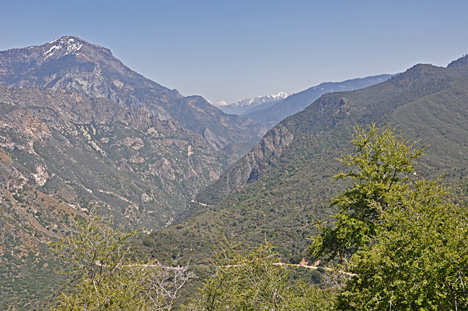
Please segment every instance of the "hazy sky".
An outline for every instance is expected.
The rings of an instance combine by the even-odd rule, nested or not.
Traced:
[[[110,48],[114,55],[130,68],[167,87],[177,89],[184,95],[199,94],[213,102],[224,100],[230,102],[239,99],[280,92],[297,92],[325,81],[337,81],[385,73],[398,73],[417,63],[429,63],[445,67],[450,61],[468,53],[468,0],[370,0],[314,1],[198,0],[134,1],[104,0],[53,1],[43,0],[4,0],[1,5],[0,18],[0,50],[39,45],[65,35],[74,35],[93,43]]]

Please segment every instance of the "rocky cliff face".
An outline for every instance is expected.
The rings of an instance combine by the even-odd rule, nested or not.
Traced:
[[[221,204],[222,200],[236,192],[242,193],[242,189],[264,177],[272,179],[268,182],[276,186],[292,170],[296,176],[314,170],[313,166],[308,167],[308,163],[317,163],[316,157],[322,161],[329,160],[326,154],[334,152],[349,143],[353,129],[356,124],[365,124],[376,123],[382,125],[390,123],[398,126],[431,147],[431,154],[427,157],[432,162],[431,166],[464,167],[456,154],[446,155],[444,148],[457,149],[457,154],[464,154],[465,146],[457,137],[466,130],[462,125],[455,130],[451,124],[456,119],[459,123],[466,118],[466,109],[461,104],[466,96],[466,91],[460,91],[466,84],[468,75],[467,66],[452,66],[446,69],[422,64],[415,66],[385,82],[352,92],[332,93],[324,95],[302,111],[285,119],[268,132],[253,150],[232,166],[214,183],[197,195],[197,201],[206,204]],[[449,140],[458,142],[449,144],[446,138],[434,134],[437,130],[421,130],[421,128],[444,127],[444,134],[451,127]],[[434,102],[438,107],[433,110],[440,111],[440,116],[432,113],[429,109]],[[300,166],[305,166],[305,172],[295,170]],[[322,172],[313,172],[319,176]],[[452,98],[456,93],[458,98]]]
[[[40,46],[5,51],[0,53],[0,83],[7,86],[61,90],[82,94],[92,98],[105,98],[110,99],[126,107],[143,109],[155,115],[161,120],[173,119],[183,127],[199,134],[203,134],[207,130],[217,136],[221,144],[210,144],[214,148],[222,148],[231,143],[248,142],[256,141],[264,132],[263,128],[252,121],[236,116],[227,115],[200,97],[183,97],[175,90],[171,90],[143,77],[130,69],[113,56],[110,50],[87,42],[77,37],[66,36]]]
[[[120,222],[149,229],[169,224],[186,206],[196,192],[219,176],[227,160],[223,155],[211,148],[202,137],[178,126],[172,119],[163,121],[146,111],[125,108],[108,99],[89,99],[85,96],[59,91],[43,91],[35,89],[12,89],[0,87],[0,147],[7,160],[5,168],[14,179],[5,177],[8,182],[4,186],[4,191],[15,193],[25,185],[57,198],[78,209],[87,208],[91,205],[100,205],[111,213]]]
[[[227,157],[221,152],[214,149],[199,135],[182,128],[173,119],[161,120],[146,110],[128,109],[111,100],[103,98],[91,99],[87,96],[61,91],[0,87],[0,267],[0,278],[9,291],[0,291],[0,310],[14,305],[25,309],[38,308],[40,299],[47,301],[57,280],[54,270],[59,269],[58,262],[48,250],[46,243],[66,233],[70,221],[78,215],[82,215],[91,208],[96,208],[107,217],[112,216],[115,223],[147,232],[169,225],[183,212],[198,190],[217,179],[227,164]]]
[[[256,146],[246,155],[229,168],[216,182],[205,189],[199,195],[200,202],[209,203],[217,202],[232,193],[240,189],[246,184],[254,182],[270,169],[274,169],[275,165],[273,159],[279,157],[294,139],[294,132],[284,125],[280,124],[268,132]]]

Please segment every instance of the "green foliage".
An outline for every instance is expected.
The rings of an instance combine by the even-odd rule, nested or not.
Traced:
[[[94,212],[87,219],[75,224],[69,236],[53,244],[54,250],[66,263],[70,273],[73,277],[69,286],[69,290],[60,294],[54,310],[170,310],[174,302],[178,297],[178,292],[187,281],[195,276],[186,267],[171,267],[163,266],[157,263],[141,263],[130,261],[128,241],[136,232],[129,233],[113,229],[111,221],[103,222]]]
[[[418,176],[431,177],[442,175],[450,184],[461,176],[466,176],[468,147],[467,139],[468,99],[468,67],[450,69],[425,65],[419,65],[388,81],[359,91],[330,93],[324,96],[299,113],[286,119],[266,135],[267,141],[263,140],[258,149],[268,146],[268,142],[291,142],[270,153],[251,154],[238,162],[217,181],[196,196],[196,201],[204,204],[194,204],[192,218],[183,223],[184,229],[176,229],[172,226],[152,232],[150,239],[154,241],[141,248],[141,252],[160,259],[174,252],[181,252],[195,263],[205,263],[213,254],[213,247],[222,235],[231,234],[248,243],[259,243],[266,238],[282,248],[277,250],[286,258],[303,258],[310,242],[307,238],[316,232],[315,226],[310,225],[309,219],[324,220],[336,213],[336,207],[329,208],[330,199],[347,187],[347,180],[339,180],[332,185],[327,181],[342,168],[342,164],[334,159],[352,151],[352,133],[355,124],[388,123],[402,131],[406,138],[418,141],[421,147],[432,146],[418,162],[416,168]],[[254,172],[258,179],[242,180],[236,172],[247,178]],[[202,225],[206,223],[211,223],[210,231]]]
[[[468,281],[468,251],[466,243],[468,236],[468,212],[465,205],[460,207],[452,203],[445,189],[436,181],[426,181],[415,177],[412,161],[421,154],[421,149],[414,149],[414,144],[404,140],[387,128],[382,131],[371,125],[367,132],[358,127],[355,140],[356,154],[344,157],[343,162],[352,168],[349,172],[336,175],[336,179],[349,177],[355,181],[350,187],[333,199],[332,204],[339,208],[334,227],[322,227],[323,233],[316,237],[309,251],[315,256],[323,255],[338,256],[350,256],[349,263],[344,267],[353,275],[342,289],[338,298],[337,309],[342,310],[464,310],[468,308],[468,289],[464,289]]]
[[[215,271],[200,290],[197,296],[188,308],[190,310],[208,310],[212,311],[219,310],[328,310],[334,298],[333,293],[323,291],[303,282],[299,282],[293,285],[288,282],[289,270],[274,250],[272,245],[266,242],[255,248],[249,249],[239,244],[234,245],[225,243],[221,252],[217,253],[215,260]]]
[[[350,171],[337,173],[334,177],[335,180],[349,178],[353,180],[353,184],[332,200],[331,207],[338,207],[338,212],[335,216],[336,222],[334,228],[318,224],[323,234],[317,236],[311,247],[311,253],[316,258],[328,254],[332,258],[338,255],[343,256],[350,252],[354,252],[360,248],[372,242],[376,234],[377,227],[381,221],[382,215],[394,201],[398,199],[400,192],[407,188],[408,184],[415,178],[413,160],[421,155],[423,149],[414,149],[414,144],[408,141],[404,141],[401,135],[395,136],[392,130],[388,127],[381,131],[373,124],[367,130],[357,126],[355,137],[352,142],[356,149],[356,154],[342,157],[341,162],[350,167]]]
[[[293,289],[289,310],[300,311],[313,311],[328,310],[326,311],[334,310],[334,306],[336,302],[336,297],[337,293],[335,288],[322,288],[301,282],[298,282]]]
[[[339,310],[387,310],[391,308],[397,310],[466,310],[468,305],[468,250],[466,242],[468,238],[468,213],[465,207],[452,206],[444,188],[433,181],[416,181],[414,189],[401,196],[399,204],[393,206],[382,217],[383,224],[388,230],[381,230],[376,237],[378,243],[365,247],[352,258],[349,269],[358,275],[349,281],[340,296]]]
[[[126,241],[136,233],[126,233],[114,230],[110,222],[102,223],[98,216],[93,215],[86,220],[81,221],[73,228],[71,234],[59,242],[53,244],[56,253],[61,256],[75,278],[74,283],[74,290],[68,293],[62,293],[59,297],[57,310],[69,309],[73,310],[88,309],[102,310],[114,308],[137,307],[134,303],[138,301],[133,295],[138,293],[140,289],[137,279],[133,278],[129,270],[121,268],[126,264],[124,256],[127,254]]]

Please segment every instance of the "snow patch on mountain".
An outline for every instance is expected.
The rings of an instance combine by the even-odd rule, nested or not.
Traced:
[[[231,114],[236,114],[240,115],[248,110],[261,105],[270,103],[277,102],[284,99],[290,95],[285,92],[278,92],[280,93],[264,96],[259,96],[242,100],[236,101],[230,104],[224,101],[219,101],[214,105],[220,108],[223,112]]]
[[[285,99],[289,94],[285,92],[280,92],[277,94],[270,95],[264,96],[259,96],[252,98],[237,101],[230,104],[229,106],[236,107],[241,107],[248,106],[253,107],[264,103]]]
[[[46,59],[54,55],[55,52],[63,49],[65,51],[64,55],[73,54],[77,55],[83,45],[83,44],[78,42],[74,38],[70,37],[63,37],[49,42],[48,45],[54,44],[44,53],[44,59]]]
[[[219,107],[230,105],[225,101],[219,101],[215,103],[214,102],[214,106]]]

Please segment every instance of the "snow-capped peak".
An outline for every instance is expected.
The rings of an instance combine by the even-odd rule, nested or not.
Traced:
[[[63,55],[73,54],[77,55],[83,45],[83,43],[81,43],[73,37],[69,36],[65,36],[55,40],[51,41],[47,44],[45,48],[44,59],[46,59],[54,55],[54,53],[60,50],[64,51]]]
[[[272,95],[263,96],[259,96],[242,100],[236,101],[228,105],[225,101],[220,101],[215,104],[216,106],[226,113],[235,114],[241,114],[252,108],[265,104],[274,103],[284,99],[290,95],[284,92],[280,92]]]
[[[219,107],[230,105],[225,101],[217,101],[215,104],[214,102],[214,106]]]
[[[241,107],[248,106],[252,107],[268,102],[276,101],[281,100],[286,98],[289,94],[285,92],[279,92],[279,93],[271,95],[263,96],[259,96],[252,98],[236,101],[230,104],[229,106],[236,107]]]

